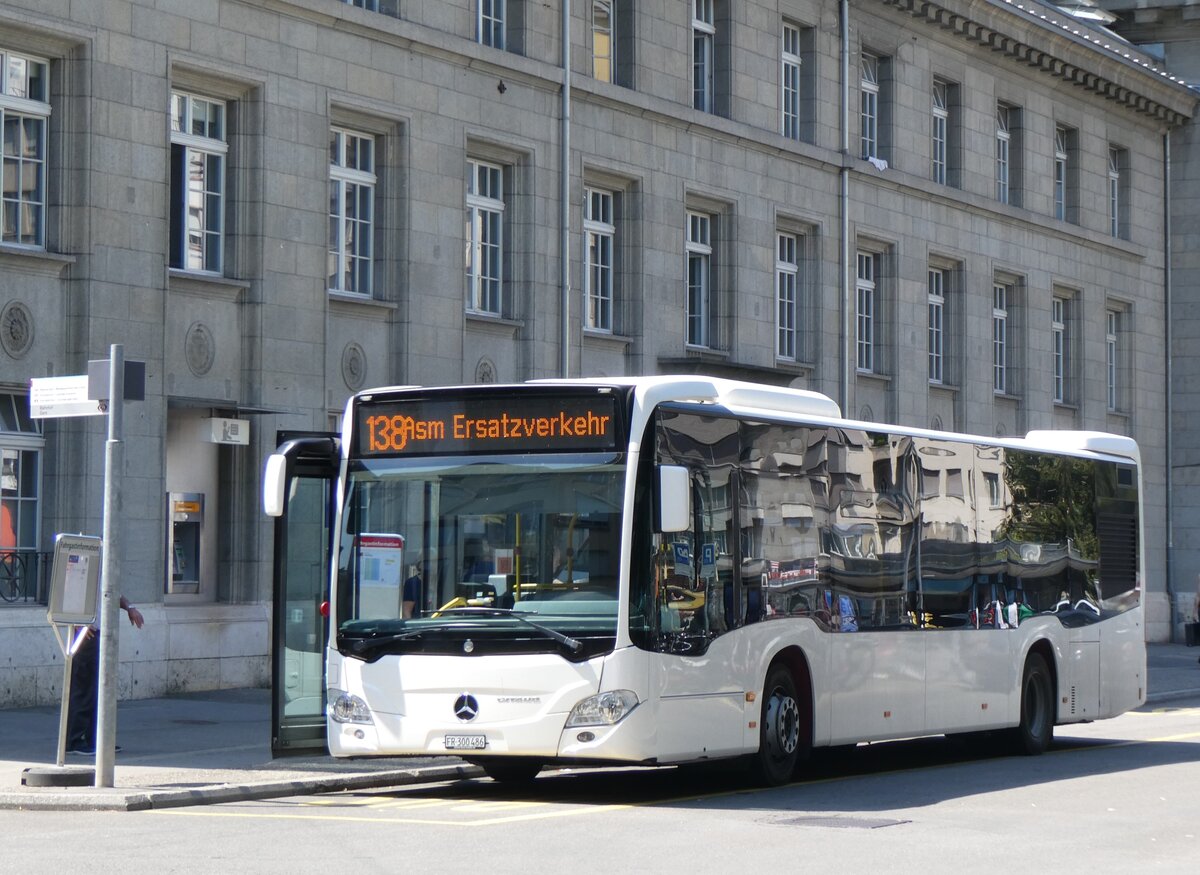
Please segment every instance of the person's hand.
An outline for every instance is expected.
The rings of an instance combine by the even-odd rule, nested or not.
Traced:
[[[126,610],[130,623],[137,628],[142,628],[144,624],[144,618],[141,612],[135,607],[131,605],[125,609]]]

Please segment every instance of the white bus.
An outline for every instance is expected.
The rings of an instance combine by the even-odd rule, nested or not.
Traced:
[[[452,388],[387,388],[359,393],[347,405],[340,441],[328,593],[330,622],[326,660],[328,746],[334,756],[450,755],[466,757],[497,779],[529,779],[548,764],[670,764],[743,757],[765,784],[786,783],[814,748],[936,734],[989,733],[1003,735],[1019,753],[1038,754],[1049,746],[1055,725],[1115,716],[1145,700],[1139,452],[1133,439],[1094,432],[1034,431],[1022,439],[976,437],[843,420],[834,401],[816,393],[696,376],[552,381]],[[268,514],[286,514],[289,457],[281,452],[269,460],[264,493]]]

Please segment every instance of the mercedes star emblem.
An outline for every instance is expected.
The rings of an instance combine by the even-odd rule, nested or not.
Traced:
[[[454,712],[458,719],[465,722],[471,721],[477,716],[479,708],[476,698],[470,694],[464,693],[458,697],[454,705]]]

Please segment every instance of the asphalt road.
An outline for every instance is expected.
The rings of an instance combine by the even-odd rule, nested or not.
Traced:
[[[891,742],[817,757],[803,779],[772,791],[748,787],[728,768],[548,772],[531,785],[512,787],[481,779],[457,783],[145,812],[5,812],[5,837],[0,842],[0,871],[48,873],[237,872],[582,872],[865,872],[910,873],[1031,871],[1060,873],[1195,872],[1200,855],[1200,698],[1145,709],[1091,725],[1059,728],[1053,750],[1039,758],[1007,757],[943,739]]]

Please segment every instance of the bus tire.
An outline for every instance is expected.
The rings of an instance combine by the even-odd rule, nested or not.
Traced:
[[[479,766],[489,778],[497,782],[510,783],[524,783],[532,781],[539,774],[543,767],[543,763],[539,760],[522,757],[498,757],[496,758],[481,758],[470,761],[475,765]]]
[[[767,786],[780,786],[790,782],[801,758],[808,748],[810,727],[803,725],[793,676],[785,665],[777,663],[769,669],[764,686],[759,724],[760,736],[759,750],[753,758],[754,775],[758,782]]]
[[[1011,746],[1017,754],[1031,756],[1039,755],[1046,751],[1053,738],[1055,716],[1053,679],[1043,656],[1038,653],[1029,653],[1025,664],[1020,692],[1021,712],[1019,725],[1010,731]]]

